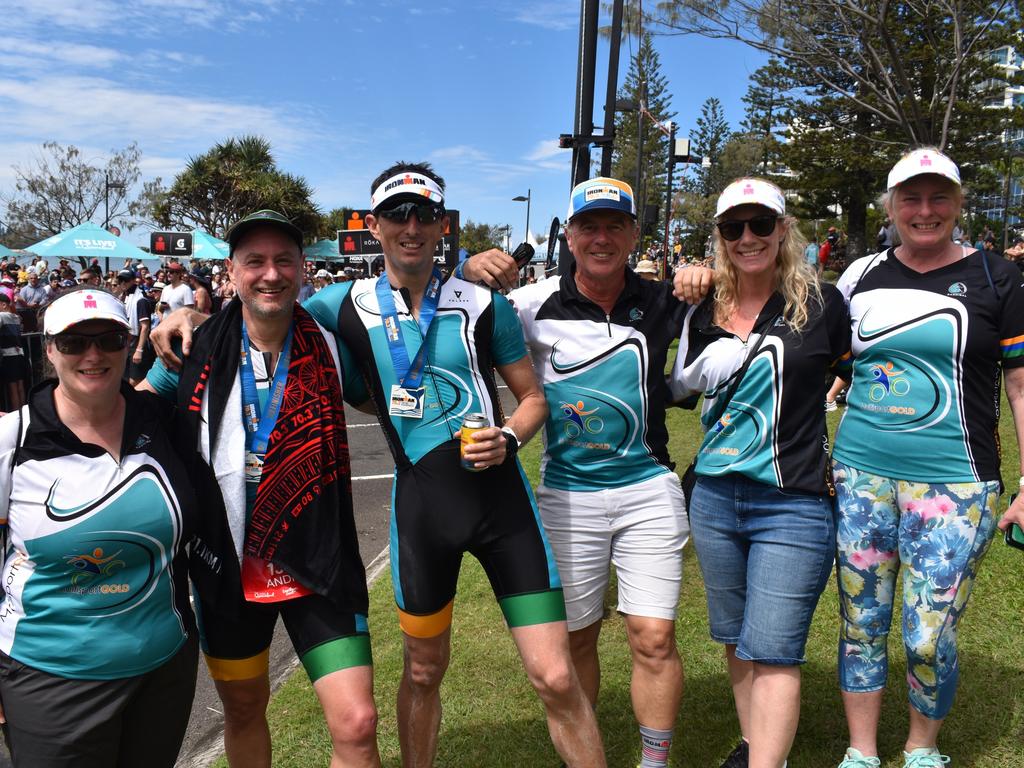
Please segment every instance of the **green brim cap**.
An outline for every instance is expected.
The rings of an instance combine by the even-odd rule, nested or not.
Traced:
[[[294,223],[281,213],[267,209],[263,209],[250,214],[237,222],[232,226],[227,235],[227,240],[229,244],[231,253],[233,253],[237,245],[248,232],[257,227],[268,226],[276,228],[288,235],[297,245],[301,251],[303,244],[303,233]]]

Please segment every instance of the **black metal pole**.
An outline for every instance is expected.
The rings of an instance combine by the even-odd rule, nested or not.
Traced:
[[[670,245],[670,226],[672,210],[673,180],[674,160],[675,142],[677,127],[676,123],[670,121],[670,131],[667,158],[667,182],[664,235],[664,256],[665,274],[667,274]]]
[[[607,177],[611,175],[613,144],[615,133],[615,104],[617,96],[617,83],[621,42],[623,7],[623,0],[613,0],[611,34],[609,42],[609,53],[604,125],[603,132],[606,142],[603,147],[601,166],[601,175]]]
[[[581,137],[591,137],[593,133],[593,112],[599,9],[599,0],[581,0],[580,33],[575,114],[573,135],[574,139],[570,188],[590,177],[590,144],[586,141],[581,141]],[[564,241],[560,237],[559,260],[559,274],[567,273],[574,259]]]
[[[578,67],[577,96],[574,131],[574,137],[578,139],[583,136],[593,136],[593,111],[599,10],[599,0],[582,0],[581,11],[581,34]],[[590,147],[588,143],[578,141],[573,150],[573,164],[572,187],[590,177]]]
[[[644,152],[643,129],[644,129],[643,98],[644,83],[641,78],[640,85],[640,95],[639,107],[637,111],[637,163],[635,179],[634,192],[637,210],[637,222],[640,233],[638,241],[638,255],[643,254],[643,222],[646,202],[642,191],[643,172],[642,168]]]

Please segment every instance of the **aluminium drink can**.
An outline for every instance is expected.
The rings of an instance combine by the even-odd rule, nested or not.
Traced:
[[[465,415],[462,425],[460,435],[460,451],[461,467],[469,471],[481,471],[485,468],[479,467],[475,467],[473,461],[468,461],[465,457],[465,450],[466,446],[474,441],[473,435],[477,432],[490,426],[489,421],[486,415],[482,413],[473,413]]]

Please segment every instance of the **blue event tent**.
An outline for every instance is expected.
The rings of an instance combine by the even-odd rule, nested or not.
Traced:
[[[321,240],[303,249],[304,256],[308,259],[317,260],[336,260],[341,258],[338,242],[337,240]]]
[[[17,258],[18,254],[14,251],[0,243],[0,258],[5,259],[13,258]]]
[[[190,259],[204,261],[221,260],[229,258],[230,247],[228,243],[213,236],[201,230],[195,229],[193,233],[193,252]]]
[[[86,222],[71,229],[50,237],[31,246],[26,249],[54,264],[58,258],[75,259],[83,258],[87,261],[96,258],[108,260],[102,263],[104,267],[120,269],[128,259],[133,264],[140,262],[153,262],[153,257],[125,240],[90,222]]]

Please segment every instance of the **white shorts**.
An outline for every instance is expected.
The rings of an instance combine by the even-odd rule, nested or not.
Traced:
[[[674,620],[681,588],[683,548],[689,537],[689,526],[685,510],[685,498],[676,473],[669,472],[629,486],[593,491],[568,491],[539,485],[536,495],[542,520],[555,556],[563,587],[569,631],[579,630],[601,619],[611,565],[615,566],[618,582],[618,611],[628,615]]]

